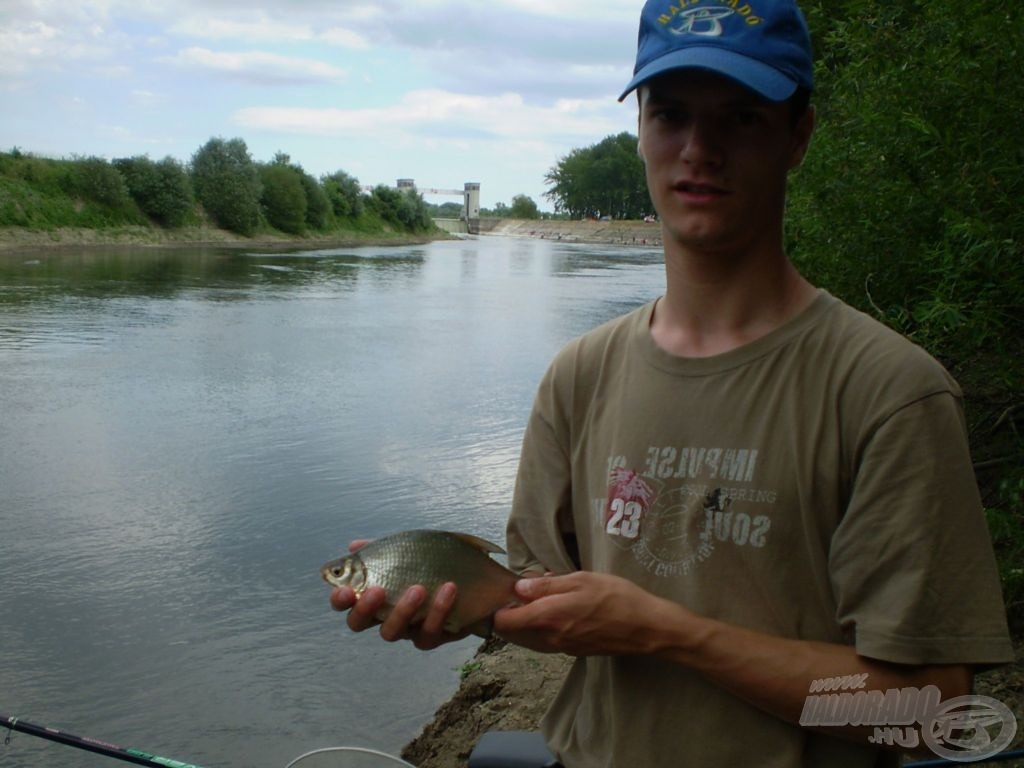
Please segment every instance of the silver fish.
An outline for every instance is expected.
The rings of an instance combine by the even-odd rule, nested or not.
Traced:
[[[505,553],[497,544],[468,534],[435,530],[411,530],[393,534],[372,541],[356,551],[326,563],[321,569],[322,578],[332,586],[353,588],[358,598],[370,586],[383,587],[387,595],[386,604],[375,618],[383,621],[407,588],[419,584],[427,589],[429,596],[413,621],[422,621],[437,589],[447,581],[457,584],[457,597],[443,628],[454,634],[467,627],[478,634],[486,634],[491,616],[500,608],[518,603],[513,588],[518,576],[491,558],[488,553]]]

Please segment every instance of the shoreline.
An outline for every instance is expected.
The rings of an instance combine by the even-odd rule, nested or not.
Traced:
[[[0,227],[0,255],[86,248],[148,249],[199,248],[310,250],[380,245],[418,245],[435,240],[448,239],[448,235],[441,231],[425,234],[337,232],[304,237],[273,233],[268,233],[247,237],[212,227],[193,227],[174,230],[163,230],[139,226],[110,229],[62,228],[51,230],[35,230],[17,227]]]
[[[368,246],[415,245],[457,237],[442,230],[419,234],[381,232],[377,233],[337,232],[307,236],[294,236],[281,233],[264,233],[248,237],[213,227],[191,227],[169,230],[140,226],[129,226],[109,229],[59,228],[52,230],[37,230],[19,227],[0,227],[0,257],[12,254],[84,248],[161,249],[189,247],[204,248],[252,248],[282,250],[311,250]],[[493,236],[542,239],[558,242],[651,247],[660,247],[662,243],[660,225],[636,221],[588,221],[489,219],[482,221],[480,237]]]

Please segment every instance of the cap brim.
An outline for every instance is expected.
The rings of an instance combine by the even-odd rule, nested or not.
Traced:
[[[709,70],[727,77],[756,92],[769,101],[778,102],[784,101],[793,95],[797,89],[797,82],[776,69],[757,60],[724,48],[709,46],[695,46],[671,52],[653,61],[638,71],[618,99],[621,103],[633,90],[649,80],[670,71],[693,68]]]

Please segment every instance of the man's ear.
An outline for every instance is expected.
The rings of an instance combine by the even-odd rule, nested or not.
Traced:
[[[813,105],[809,105],[794,127],[794,141],[789,164],[789,169],[794,169],[801,164],[809,148],[814,130],[816,117],[816,112]]]

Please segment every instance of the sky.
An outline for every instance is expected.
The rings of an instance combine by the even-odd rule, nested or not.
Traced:
[[[641,0],[151,0],[0,0],[0,151],[18,150],[48,157],[172,157],[185,162],[212,137],[242,138],[256,162],[269,162],[279,150],[316,177],[342,170],[366,185],[395,184],[398,178],[412,178],[420,189],[462,190],[465,182],[481,183],[481,204],[488,209],[525,193],[543,210],[552,210],[543,176],[574,148],[591,146],[611,134],[636,130],[636,101],[616,102],[632,71]],[[427,195],[429,202],[460,202],[459,198]]]

